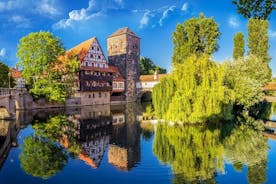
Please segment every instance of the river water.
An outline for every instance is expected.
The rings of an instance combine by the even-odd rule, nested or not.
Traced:
[[[128,104],[123,106],[95,106],[79,108],[44,110],[18,112],[16,121],[0,121],[0,184],[16,184],[25,183],[30,184],[43,183],[50,184],[73,183],[144,183],[243,183],[276,183],[275,173],[276,169],[276,138],[273,127],[265,130],[261,129],[260,122],[256,122],[250,117],[243,117],[238,119],[239,123],[212,123],[205,125],[174,126],[163,123],[157,124],[140,119],[145,108],[137,104]],[[270,106],[268,119],[276,121],[276,109]]]

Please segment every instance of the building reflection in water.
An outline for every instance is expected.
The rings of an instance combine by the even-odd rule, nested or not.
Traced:
[[[136,163],[140,162],[141,153],[140,152],[140,127],[139,122],[135,120],[136,114],[136,110],[135,106],[131,104],[127,104],[126,109],[119,111],[116,108],[113,112],[113,130],[109,146],[108,155],[108,162],[116,167],[121,170],[128,171],[135,166]],[[121,112],[126,112],[125,114]]]
[[[55,132],[54,135],[59,135],[56,137],[50,136],[49,139],[53,139],[61,144],[68,152],[86,163],[93,168],[98,168],[100,165],[106,151],[108,151],[108,163],[113,165],[120,170],[128,171],[136,165],[140,160],[140,127],[139,123],[136,119],[137,111],[136,104],[129,104],[122,106],[112,106],[108,105],[90,106],[78,108],[42,110],[23,112],[18,113],[16,122],[8,122],[0,123],[0,154],[1,158],[0,163],[0,167],[2,166],[9,152],[12,145],[17,145],[16,138],[20,128],[24,128],[29,124],[33,125],[35,131],[44,131],[46,134]],[[49,130],[49,127],[45,129],[45,125],[52,125],[56,119],[60,127],[56,130]]]

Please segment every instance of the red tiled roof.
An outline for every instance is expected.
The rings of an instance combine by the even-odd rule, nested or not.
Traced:
[[[276,91],[276,82],[270,82],[266,84],[263,89],[266,91]]]
[[[75,54],[79,55],[79,60],[82,61],[86,55],[90,47],[97,38],[95,37],[92,38],[87,40],[72,48],[67,51],[66,50],[66,54]]]
[[[10,72],[12,77],[16,79],[17,78],[22,78],[22,74],[21,73],[18,69],[12,68],[10,68]]]
[[[140,80],[141,82],[145,82],[158,81],[163,78],[169,76],[169,74],[157,74],[157,78],[155,81],[154,76],[155,75],[142,75],[140,76]]]

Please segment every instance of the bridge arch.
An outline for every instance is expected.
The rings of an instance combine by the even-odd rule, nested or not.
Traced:
[[[144,91],[140,92],[139,99],[140,102],[151,102],[152,100],[152,91],[148,90],[150,91]]]

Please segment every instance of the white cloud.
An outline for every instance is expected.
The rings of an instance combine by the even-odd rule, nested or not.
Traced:
[[[22,16],[18,15],[14,15],[10,17],[9,21],[17,25],[15,26],[18,28],[26,28],[30,27],[31,23],[30,23],[29,19],[26,18]]]
[[[150,10],[145,10],[145,14],[144,12],[142,19],[141,17],[139,28],[142,28],[148,25],[149,21],[150,18],[154,16]]]
[[[68,13],[69,17],[68,19],[63,19],[53,25],[53,28],[56,29],[60,29],[65,28],[73,25],[71,24],[74,22],[76,22],[85,21],[93,18],[96,17],[103,15],[102,12],[103,11],[99,11],[93,12],[93,8],[95,7],[95,2],[94,0],[90,0],[87,8],[83,8],[79,10],[72,10],[69,14]]]
[[[4,48],[3,47],[0,51],[0,57],[5,57],[6,53],[6,49]]]
[[[22,1],[18,0],[10,0],[6,2],[0,2],[0,12],[3,11],[11,10],[21,8],[25,5],[24,4]]]
[[[269,31],[269,37],[272,38],[276,38],[276,31],[270,30]]]
[[[123,0],[114,0],[117,4],[122,5],[123,4]]]
[[[188,3],[187,2],[183,4],[181,10],[183,11],[187,11],[188,9]]]
[[[163,24],[164,19],[166,19],[168,15],[169,12],[173,12],[176,7],[177,6],[170,6],[168,9],[164,10],[164,11],[161,18],[159,20],[159,25],[162,26]]]
[[[55,16],[55,15],[59,15],[60,13],[53,3],[52,4],[49,0],[45,0],[37,4],[37,11],[41,14]]]
[[[238,18],[234,16],[231,16],[228,21],[229,26],[233,28],[236,28],[240,26],[240,23]]]

